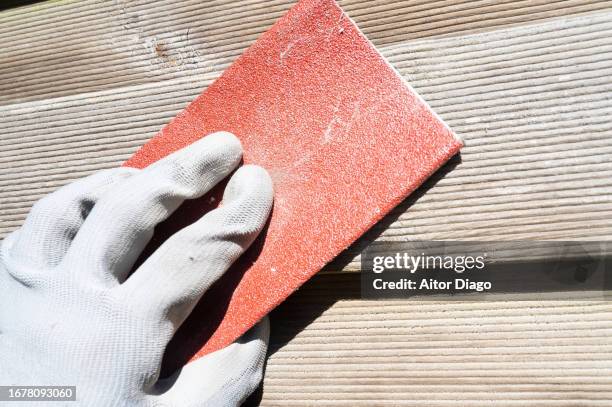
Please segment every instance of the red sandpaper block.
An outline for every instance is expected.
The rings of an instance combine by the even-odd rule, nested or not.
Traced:
[[[124,165],[142,168],[212,132],[224,130],[238,135],[244,149],[244,162],[262,166],[269,171],[275,186],[274,208],[267,229],[245,258],[207,293],[186,324],[182,338],[194,346],[191,356],[197,357],[228,345],[239,337],[404,199],[459,150],[462,143],[388,63],[333,0],[302,0],[255,42],[225,73],[133,156]],[[200,199],[170,223],[174,226],[194,220],[208,210],[210,199]],[[211,323],[211,307],[215,309],[215,321]]]

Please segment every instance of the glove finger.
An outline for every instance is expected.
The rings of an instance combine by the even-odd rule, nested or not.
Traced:
[[[22,227],[15,234],[10,252],[11,258],[21,264],[37,269],[52,267],[58,265],[66,253],[74,237],[96,203],[108,190],[122,181],[135,174],[138,170],[131,168],[116,168],[98,172],[69,184],[46,196],[34,204]]]
[[[269,322],[266,316],[262,321],[244,335],[239,340],[225,348],[189,363],[174,375],[157,383],[151,397],[162,405],[207,406],[240,406],[250,394],[257,389],[262,379],[269,338]]]
[[[263,168],[251,165],[246,165],[237,170],[228,183],[223,196],[222,206],[208,213],[195,223],[183,229],[171,237],[138,268],[118,289],[123,291],[123,296],[135,306],[139,306],[157,321],[170,321],[176,330],[187,317],[204,292],[210,287],[253,242],[265,225],[272,206],[273,196],[272,182],[268,174]]]
[[[172,154],[144,169],[103,197],[96,205],[78,233],[66,256],[67,260],[78,264],[99,282],[110,284],[123,281],[140,254],[153,235],[154,227],[169,216],[184,200],[198,198],[207,192],[236,168],[241,158],[242,149],[238,139],[230,133],[221,132],[210,135]]]

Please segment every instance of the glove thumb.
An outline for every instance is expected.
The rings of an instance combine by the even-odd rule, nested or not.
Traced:
[[[189,363],[173,375],[157,382],[153,405],[170,406],[239,406],[259,385],[262,379],[269,337],[269,321],[266,317],[234,343],[225,348],[205,356]]]

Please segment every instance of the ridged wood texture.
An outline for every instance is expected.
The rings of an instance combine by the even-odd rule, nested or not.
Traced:
[[[328,268],[332,270],[358,270],[357,251],[373,239],[611,239],[612,226],[612,1],[439,1],[344,0],[341,5],[398,70],[467,143],[463,153]],[[600,298],[574,294],[572,300],[553,294],[548,301],[505,301],[472,303],[420,301],[359,301],[357,274],[323,274],[281,306],[273,315],[272,353],[266,374],[262,405],[400,405],[431,406],[523,405],[588,406],[612,404],[612,305]],[[0,12],[0,237],[19,227],[33,202],[69,181],[122,162],[220,74],[253,41],[292,5],[287,0],[201,1],[123,1],[44,2]]]

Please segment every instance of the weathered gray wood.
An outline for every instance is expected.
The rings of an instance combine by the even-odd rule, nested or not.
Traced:
[[[472,302],[420,300],[400,301],[365,301],[359,299],[358,273],[320,274],[272,313],[271,355],[265,377],[262,405],[269,406],[492,406],[609,406],[612,399],[612,325],[610,321],[612,305],[600,297],[573,293],[573,297],[546,295],[547,301],[518,301],[516,296],[496,301]]]
[[[422,190],[397,208],[329,269],[357,270],[356,250],[373,239],[610,239],[612,235],[612,82],[612,3],[600,1],[385,1],[346,0],[341,3],[383,53],[466,142],[461,159],[437,174]],[[286,0],[202,1],[160,2],[53,2],[2,11],[0,20],[0,238],[19,226],[34,201],[65,183],[94,171],[118,165],[209,84],[233,59],[291,5]],[[263,405],[374,405],[385,400],[387,405],[485,405],[611,405],[612,375],[611,306],[601,298],[587,297],[543,302],[438,303],[431,301],[361,301],[355,291],[355,274],[321,276],[274,314],[274,348],[265,379]]]
[[[91,1],[42,4],[3,12],[0,23],[0,39],[2,46],[0,70],[0,103],[35,100],[132,85],[156,82],[198,73],[218,74],[268,27],[289,8],[293,2],[286,0],[201,1],[197,0],[163,1]],[[384,1],[344,0],[340,2],[378,47],[419,38],[482,30],[564,15],[602,10],[611,5],[610,1],[575,0],[557,1],[540,0],[500,1],[486,0],[470,1],[438,0],[434,1],[416,0]]]

